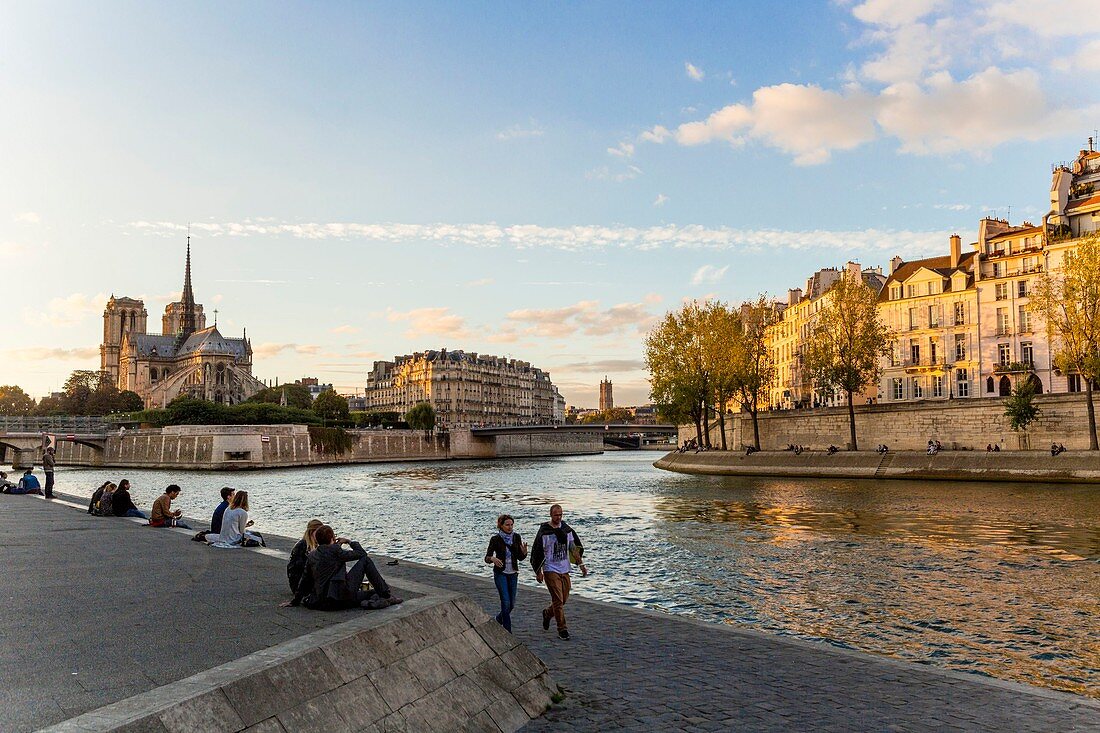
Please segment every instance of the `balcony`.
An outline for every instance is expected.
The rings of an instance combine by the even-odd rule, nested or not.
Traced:
[[[998,328],[995,334],[998,337],[1005,337],[1013,335],[1013,330],[1010,328]]]
[[[1000,374],[1013,373],[1023,373],[1032,372],[1036,369],[1033,361],[1018,361],[1016,362],[1002,362],[994,364],[993,369],[994,373]]]

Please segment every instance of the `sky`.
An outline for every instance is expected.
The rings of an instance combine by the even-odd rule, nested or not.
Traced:
[[[17,384],[37,398],[59,389],[72,369],[98,369],[104,304],[110,295],[144,298],[154,332],[165,304],[179,297],[189,224],[195,296],[225,335],[251,338],[257,378],[282,382],[313,375],[347,393],[362,392],[373,360],[443,347],[513,357],[548,370],[570,405],[596,406],[600,378],[612,378],[617,405],[647,402],[642,339],[658,318],[687,299],[715,298],[735,304],[764,292],[782,297],[817,269],[855,260],[867,266],[946,253],[950,233],[972,242],[983,215],[1038,222],[1048,206],[1051,164],[1072,159],[1100,123],[1100,20],[1093,0],[884,0],[780,3],[747,0],[735,3],[628,2],[558,3],[203,3],[63,2],[9,3],[0,8],[0,271],[4,271],[0,384]]]

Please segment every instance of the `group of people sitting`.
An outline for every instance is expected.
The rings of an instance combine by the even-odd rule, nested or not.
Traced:
[[[987,444],[986,451],[989,452],[1000,452],[1000,448],[999,444]]]
[[[880,454],[886,454],[889,450],[887,444],[879,444],[876,448],[876,452]]]
[[[181,492],[181,488],[174,484],[168,486],[160,497],[154,501],[151,512],[148,516],[134,504],[130,491],[131,485],[129,479],[122,479],[116,484],[110,481],[105,482],[93,493],[86,512],[96,516],[130,517],[144,519],[153,527],[178,527],[190,529],[182,520],[182,510],[172,510],[172,502],[176,500]]]
[[[697,453],[701,450],[706,450],[705,446],[700,447],[697,439],[693,438],[692,439],[683,441],[683,444],[676,451],[680,453],[685,453],[689,451],[693,451]]]
[[[800,444],[787,444],[785,451],[793,452],[797,455],[802,453],[806,449]]]
[[[314,519],[308,522],[303,536],[292,549],[287,567],[288,582],[294,598],[280,605],[285,607],[302,605],[313,610],[333,611],[354,608],[378,609],[401,603],[403,599],[393,595],[389,586],[359,542],[335,535],[334,530],[320,520]],[[346,565],[349,561],[355,564],[349,569]],[[364,579],[369,583],[365,588]]]
[[[934,455],[938,453],[942,449],[942,445],[940,441],[932,439],[929,439],[927,447],[927,455]]]
[[[1056,456],[1066,451],[1066,449],[1063,444],[1059,443],[1052,443],[1050,450],[1052,456]]]
[[[0,493],[13,494],[42,494],[41,484],[33,473],[33,466],[26,469],[21,478],[15,483],[8,481],[6,472],[0,471]]]
[[[220,548],[251,547],[266,546],[266,542],[260,533],[250,530],[255,523],[249,516],[249,496],[247,491],[239,490],[224,486],[220,491],[221,501],[214,510],[211,519],[210,530],[200,531],[192,539],[196,541],[204,541],[209,545]]]

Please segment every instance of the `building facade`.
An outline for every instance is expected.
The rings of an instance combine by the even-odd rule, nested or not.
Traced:
[[[393,361],[375,361],[367,380],[365,399],[366,411],[404,413],[420,402],[430,402],[436,413],[437,425],[444,428],[492,425],[559,424],[564,422],[565,401],[551,381],[549,373],[518,360],[443,349],[396,357]]]
[[[191,282],[190,244],[188,240],[182,300],[167,305],[162,315],[162,334],[147,333],[147,312],[141,299],[110,296],[103,315],[103,341],[101,345],[101,370],[108,372],[120,390],[130,390],[141,396],[146,407],[163,407],[181,394],[226,404],[237,404],[264,388],[263,384],[252,376],[252,349],[247,337],[231,338],[223,336],[215,325],[207,327],[202,305],[195,302]]]

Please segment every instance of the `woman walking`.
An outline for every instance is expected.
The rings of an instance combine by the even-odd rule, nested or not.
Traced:
[[[514,608],[517,589],[518,571],[518,563],[527,557],[527,546],[522,540],[519,534],[514,532],[514,518],[506,513],[497,518],[497,532],[490,537],[485,557],[485,563],[493,565],[494,580],[500,599],[501,609],[495,620],[511,633],[511,612]]]

